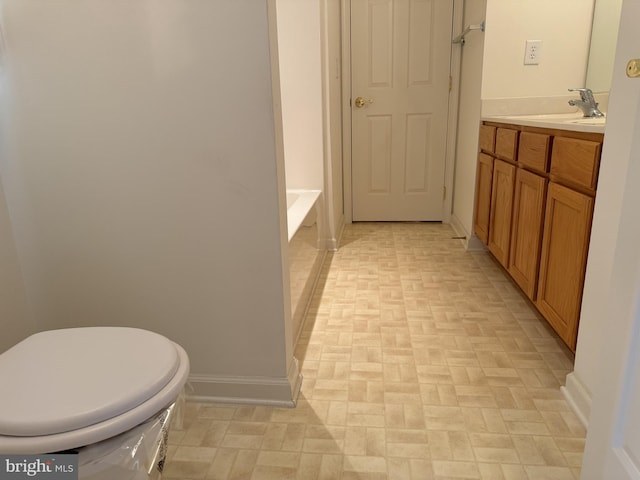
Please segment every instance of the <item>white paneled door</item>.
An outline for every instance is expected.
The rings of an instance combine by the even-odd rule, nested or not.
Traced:
[[[444,178],[448,107],[453,0],[352,0],[351,5],[352,189],[353,221],[401,221],[406,220],[437,221],[443,218]]]

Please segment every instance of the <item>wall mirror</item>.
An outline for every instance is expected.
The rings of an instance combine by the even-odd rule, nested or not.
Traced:
[[[613,67],[621,12],[622,0],[595,0],[589,56],[586,77],[586,86],[596,92],[609,92],[613,73]]]

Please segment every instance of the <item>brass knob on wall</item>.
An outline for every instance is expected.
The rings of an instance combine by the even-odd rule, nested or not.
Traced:
[[[354,101],[354,103],[357,108],[363,108],[366,104],[370,104],[374,102],[372,101],[374,100],[359,96]]]
[[[627,77],[634,78],[640,77],[640,59],[633,59],[628,62],[626,70]]]

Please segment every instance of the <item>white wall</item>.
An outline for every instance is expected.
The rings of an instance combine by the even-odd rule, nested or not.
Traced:
[[[341,0],[322,0],[323,51],[324,104],[325,160],[325,181],[324,192],[326,201],[328,226],[327,236],[329,241],[328,248],[336,249],[344,221],[342,136],[343,132],[342,113],[343,100],[342,95],[342,49]]]
[[[197,395],[240,396],[290,400],[293,371],[289,301],[282,240],[287,235],[279,204],[285,169],[276,151],[267,1],[225,0],[210,2],[155,0],[97,2],[12,0],[2,3],[2,20],[8,55],[5,61],[12,92],[1,101],[10,103],[10,130],[4,139],[1,172],[28,298],[38,330],[80,325],[130,325],[158,331],[182,344],[190,355]]]
[[[487,27],[485,43],[482,95],[482,99],[509,97],[540,97],[566,95],[568,88],[584,87],[593,9],[593,0],[522,0],[488,0],[487,5]],[[525,40],[543,40],[539,65],[524,65]]]
[[[323,191],[324,211],[321,232],[321,248],[335,248],[340,229],[343,224],[341,113],[341,0],[276,0],[279,65],[278,69],[281,86],[284,150],[287,189],[315,189]]]
[[[479,31],[469,32],[465,46],[456,45],[452,48],[460,48],[462,52],[461,58],[459,106],[456,145],[456,156],[453,200],[452,223],[463,230],[460,234],[470,237],[472,232],[475,185],[475,177],[478,147],[478,139],[481,110],[481,82],[483,67],[483,57],[485,36]],[[466,1],[464,6],[463,25],[478,24],[485,19],[486,0],[480,1]]]
[[[25,293],[9,216],[2,187],[2,183],[0,180],[0,333],[0,354],[4,351],[29,335],[35,332],[35,326],[29,314]]]
[[[322,75],[321,58],[321,37],[320,4],[319,0],[276,0],[277,16],[278,48],[282,102],[282,109],[286,179],[287,189],[315,189],[322,190],[324,182],[323,171]]]

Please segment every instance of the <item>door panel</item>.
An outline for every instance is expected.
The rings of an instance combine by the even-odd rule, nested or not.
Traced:
[[[412,1],[409,6],[410,10],[409,14],[410,18],[409,33],[409,85],[427,85],[433,83],[431,79],[433,55],[424,55],[424,52],[430,52],[430,29],[423,28],[426,25],[433,25],[433,12],[431,1]]]
[[[370,178],[369,191],[380,194],[384,194],[390,192],[390,186],[389,182],[390,178],[391,154],[390,146],[391,130],[391,116],[388,115],[384,116],[372,116],[368,118],[369,124],[369,139],[371,143],[368,148],[368,152],[371,159],[370,168]]]
[[[443,195],[448,99],[449,65],[453,0],[358,0],[352,2],[352,149],[352,171],[353,219],[381,221],[402,220],[441,220],[443,215]],[[356,106],[355,97],[363,97],[363,106]]]
[[[428,155],[428,145],[426,139],[430,137],[431,125],[431,115],[408,115],[406,133],[407,138],[406,145],[405,170],[405,192],[428,192],[428,181],[430,177],[429,162],[424,162]]]
[[[368,82],[371,87],[391,87],[392,83],[393,53],[393,0],[370,2],[369,7],[369,23],[368,32],[376,32],[371,38],[371,48],[368,49],[367,53],[369,57]]]

